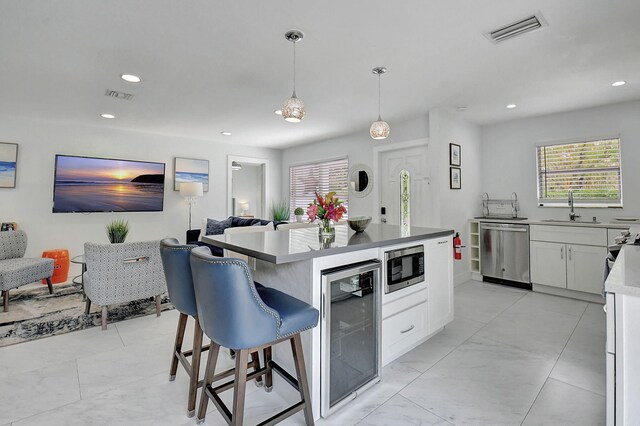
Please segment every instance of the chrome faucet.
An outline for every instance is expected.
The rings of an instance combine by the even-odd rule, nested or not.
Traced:
[[[574,201],[573,190],[569,190],[568,195],[568,202],[570,209],[569,217],[570,221],[575,221],[576,219],[582,217],[574,212]]]

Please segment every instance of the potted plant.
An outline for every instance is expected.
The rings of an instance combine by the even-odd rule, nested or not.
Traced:
[[[112,244],[115,243],[123,243],[125,240],[129,231],[129,226],[127,221],[121,220],[114,220],[106,226],[106,230],[109,240]]]
[[[303,218],[304,213],[304,209],[300,207],[298,207],[294,210],[294,214],[297,222],[301,223]]]
[[[282,200],[272,204],[271,208],[271,212],[273,220],[277,222],[286,221],[290,220],[290,210],[289,205],[287,201]]]

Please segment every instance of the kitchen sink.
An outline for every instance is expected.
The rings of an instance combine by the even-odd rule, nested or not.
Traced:
[[[565,223],[586,224],[599,224],[602,222],[596,221],[586,221],[574,220],[576,221],[557,219],[543,219],[545,220],[541,220],[541,222],[546,222]]]

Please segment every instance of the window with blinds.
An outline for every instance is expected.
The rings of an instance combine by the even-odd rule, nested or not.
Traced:
[[[348,158],[339,159],[323,162],[300,165],[290,167],[290,210],[291,218],[294,219],[294,211],[296,207],[302,207],[305,211],[304,218],[307,219],[306,211],[307,205],[314,200],[316,191],[321,195],[325,195],[329,192],[336,192],[336,196],[343,201],[348,213],[348,170],[349,169]],[[343,217],[345,220],[348,216],[347,212]]]
[[[608,207],[622,207],[621,163],[620,158],[620,142],[618,138],[613,138],[574,143],[560,144],[537,147],[538,197],[538,205],[567,205],[569,190],[573,190],[575,205],[588,205]]]

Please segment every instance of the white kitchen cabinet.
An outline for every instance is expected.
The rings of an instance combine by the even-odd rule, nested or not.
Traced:
[[[603,265],[604,260],[607,255],[607,248],[603,247],[579,245],[567,245],[567,289],[591,293],[600,294],[602,290],[603,280]]]
[[[604,260],[607,254],[606,240],[607,236],[607,229],[603,228],[563,226],[532,225],[530,236],[530,258],[531,280],[534,285],[540,285],[593,294],[600,294],[602,290]]]
[[[535,241],[530,241],[530,271],[532,283],[562,288],[567,288],[567,273],[565,252],[566,250],[566,244],[549,242]]]
[[[448,323],[453,320],[453,252],[452,237],[444,237],[428,240],[425,245],[425,261],[426,265],[428,298],[427,302],[428,308],[428,323],[429,334],[433,333],[443,327]]]

